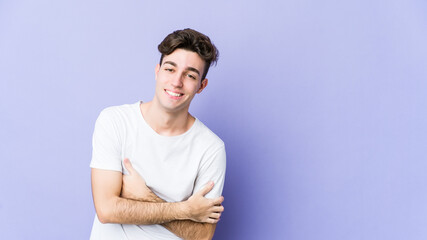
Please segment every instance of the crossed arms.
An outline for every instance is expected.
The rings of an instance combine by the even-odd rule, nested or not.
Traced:
[[[186,201],[171,203],[165,201],[153,193],[146,185],[144,180],[132,166],[127,158],[123,161],[130,175],[122,175],[121,172],[97,169],[92,169],[92,189],[95,208],[99,219],[103,223],[109,223],[132,224],[142,225],[149,224],[161,224],[176,235],[184,239],[211,239],[215,230],[216,224],[219,220],[220,216],[224,209],[221,205],[223,198],[222,196],[214,199],[208,199],[204,197],[213,187],[213,182],[209,183],[201,190],[193,195]]]

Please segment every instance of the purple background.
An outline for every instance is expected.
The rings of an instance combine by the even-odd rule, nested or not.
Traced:
[[[151,100],[154,90],[154,68],[159,59],[157,44],[172,30],[191,27],[209,35],[220,50],[220,62],[208,73],[209,87],[196,98],[190,110],[226,142],[228,157],[225,192],[225,210],[214,239],[239,239],[342,240],[361,239],[414,240],[427,239],[427,2],[423,0],[286,1],[166,1],[149,3],[144,1],[92,1],[74,0],[50,1],[0,0],[0,157],[0,239],[88,239],[94,215],[90,184],[91,138],[96,117],[107,106]]]

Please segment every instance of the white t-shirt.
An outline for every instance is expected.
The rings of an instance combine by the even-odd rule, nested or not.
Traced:
[[[199,191],[205,184],[212,180],[215,184],[213,189],[205,197],[212,198],[221,196],[224,183],[226,163],[225,147],[223,141],[218,137],[196,118],[192,127],[186,132],[177,136],[162,136],[155,132],[145,121],[140,111],[140,102],[137,103],[111,107],[104,109],[100,114],[96,122],[93,137],[93,152],[90,167],[127,173],[123,165],[123,158],[129,158],[133,166],[145,180],[148,187],[158,196],[168,202],[177,202],[186,200],[195,192]],[[91,236],[91,240],[152,239],[181,239],[160,225],[101,224],[95,215]]]

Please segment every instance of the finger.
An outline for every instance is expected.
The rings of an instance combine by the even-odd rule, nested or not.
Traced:
[[[209,192],[211,191],[214,185],[213,181],[211,181],[207,184],[198,192],[196,193],[202,196],[204,196]]]
[[[212,224],[216,224],[220,219],[215,219],[209,218],[204,222]]]
[[[135,170],[132,165],[129,159],[127,158],[125,158],[124,161],[124,165],[127,170],[131,176],[135,171]]]
[[[224,207],[222,206],[216,206],[212,208],[212,211],[215,212],[219,213],[224,211]]]
[[[217,220],[220,218],[221,214],[219,213],[213,213],[211,214],[210,214],[209,218]]]
[[[224,197],[222,196],[219,197],[214,199],[212,199],[213,206],[214,205],[219,205],[224,201]]]

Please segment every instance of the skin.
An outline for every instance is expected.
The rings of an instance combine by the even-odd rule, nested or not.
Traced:
[[[155,69],[155,76],[156,82],[155,95],[152,101],[141,104],[141,110],[142,114],[147,122],[155,131],[161,135],[170,136],[178,135],[184,133],[191,127],[196,119],[190,115],[188,111],[191,102],[195,95],[201,93],[208,83],[208,79],[201,80],[201,75],[203,72],[205,62],[201,59],[197,53],[181,49],[178,49],[169,55],[164,56],[161,67],[158,63]],[[183,94],[179,99],[170,96],[165,90]]]
[[[216,225],[224,208],[220,205],[224,199],[222,196],[214,199],[208,199],[204,197],[213,187],[213,183],[209,183],[201,190],[193,195],[186,201],[173,203],[169,203],[158,197],[148,188],[140,175],[133,169],[128,160],[125,160],[125,167],[132,172],[129,176],[122,176],[121,172],[97,169],[92,169],[92,189],[95,208],[99,219],[103,223],[136,224],[140,225],[147,224],[161,224],[181,238],[186,239],[211,239],[214,233]],[[177,49],[169,55],[164,56],[162,64],[156,66],[155,71],[156,86],[154,100],[140,105],[141,113],[148,124],[160,135],[171,136],[182,134],[190,128],[196,119],[188,113],[188,109],[195,94],[201,93],[208,83],[208,79],[201,79],[205,63],[197,53],[181,49]]]
[[[209,207],[214,211],[207,219],[203,212],[208,211],[211,209],[206,209],[203,211],[199,211],[198,218],[202,220],[201,222],[195,219],[191,221],[174,221],[162,224],[166,228],[173,232],[178,236],[184,239],[212,239],[216,225],[210,223],[216,223],[219,219],[223,210],[224,212],[224,207],[219,204]],[[125,198],[148,202],[153,202],[164,203],[165,201],[153,193],[146,185],[145,181],[133,167],[128,159],[124,159],[125,166],[129,173],[129,175],[123,175],[123,182],[121,196]],[[188,201],[191,202],[190,207],[202,204],[203,203],[198,201],[207,199],[205,198],[200,198],[213,189],[214,183],[210,181],[202,190],[189,198]],[[198,209],[192,209],[191,211],[196,213]],[[209,223],[202,223],[207,221]]]

